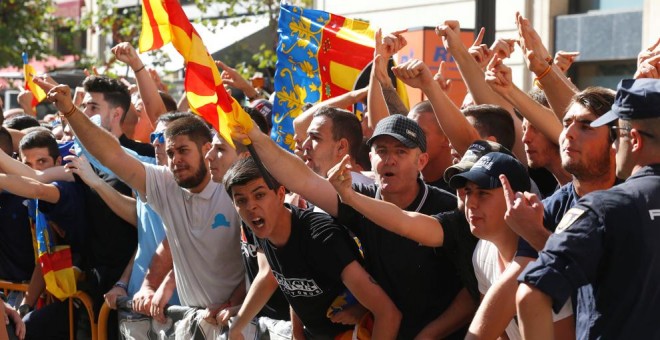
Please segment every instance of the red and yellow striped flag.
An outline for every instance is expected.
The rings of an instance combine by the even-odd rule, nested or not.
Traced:
[[[33,95],[33,99],[31,105],[34,108],[42,101],[46,98],[46,94],[42,88],[36,85],[33,81],[33,77],[36,76],[36,72],[32,66],[28,62],[28,56],[26,52],[23,52],[22,55],[23,62],[24,82],[24,89],[30,91]]]
[[[178,1],[174,0],[144,0],[142,7],[143,22],[139,45],[141,52],[160,48],[170,42],[183,57],[186,63],[186,74],[184,84],[186,94],[191,111],[201,116],[215,128],[226,141],[233,145],[229,124],[237,124],[248,130],[252,127],[252,121],[235,99],[228,94],[223,85],[220,73],[197,32],[190,22]]]

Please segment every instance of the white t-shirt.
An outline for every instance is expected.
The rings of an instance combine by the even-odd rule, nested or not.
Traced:
[[[178,294],[182,305],[194,307],[207,307],[212,304],[220,304],[226,302],[233,291],[243,278],[244,272],[240,247],[240,219],[234,208],[231,200],[222,185],[211,181],[200,193],[192,193],[188,190],[180,187],[176,182],[173,175],[167,167],[144,164],[146,172],[146,187],[147,201],[163,220],[173,259]]]
[[[499,268],[499,254],[496,246],[492,243],[486,240],[480,239],[477,244],[474,251],[472,260],[477,280],[480,293],[485,295],[488,290],[499,278],[505,268]],[[510,340],[518,339],[522,339],[516,319],[512,319],[506,328],[506,333]],[[572,315],[572,304],[570,298],[557,315],[553,312],[553,321],[561,320]]]

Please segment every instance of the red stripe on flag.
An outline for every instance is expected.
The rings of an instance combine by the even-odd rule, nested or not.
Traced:
[[[41,254],[38,259],[42,269],[42,273],[45,274],[51,271],[57,271],[69,268],[71,268],[72,264],[72,260],[70,248],[58,250],[51,254]]]
[[[157,49],[161,48],[164,44],[163,39],[160,32],[159,26],[154,16],[153,9],[151,6],[151,0],[146,0],[142,3],[145,7],[145,10],[147,14],[150,25],[152,27],[153,37],[153,45],[148,49],[150,50]],[[155,1],[161,1],[157,0]]]

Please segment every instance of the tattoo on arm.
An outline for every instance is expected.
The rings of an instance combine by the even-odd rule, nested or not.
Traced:
[[[382,88],[383,95],[385,99],[390,114],[399,114],[406,115],[408,112],[408,110],[403,103],[398,95],[395,88],[391,87],[392,88]]]

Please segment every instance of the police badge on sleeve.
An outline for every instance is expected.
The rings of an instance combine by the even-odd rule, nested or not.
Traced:
[[[581,209],[577,208],[572,208],[567,211],[564,215],[562,219],[556,228],[555,233],[559,234],[565,230],[569,227],[579,218],[584,214],[586,210]]]

